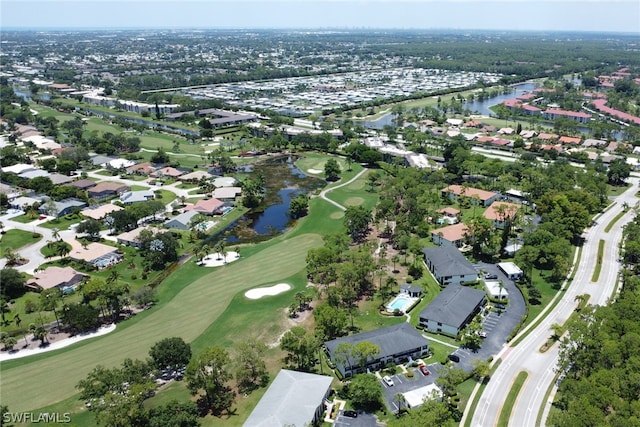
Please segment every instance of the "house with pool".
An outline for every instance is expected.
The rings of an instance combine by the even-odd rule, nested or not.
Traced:
[[[486,295],[484,291],[455,284],[450,284],[441,291],[419,315],[419,325],[431,332],[440,333],[454,337],[457,337],[460,333],[481,309],[486,303]]]
[[[428,353],[429,349],[429,341],[409,323],[404,322],[399,324],[335,339],[324,343],[325,350],[329,358],[343,377],[349,377],[355,374],[380,369],[390,363],[398,364],[417,359]],[[367,360],[363,367],[360,362],[349,357],[345,358],[336,351],[341,343],[347,343],[355,345],[361,342],[369,342],[379,346],[380,352],[374,358]]]

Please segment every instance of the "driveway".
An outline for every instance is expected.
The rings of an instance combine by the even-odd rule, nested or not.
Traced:
[[[354,418],[344,416],[341,410],[334,423],[334,427],[382,427],[383,425],[378,423],[377,419],[374,415],[366,413],[362,411],[357,411],[358,416]]]

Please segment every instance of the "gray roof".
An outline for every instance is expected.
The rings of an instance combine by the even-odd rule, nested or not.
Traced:
[[[50,173],[49,177],[53,184],[59,185],[61,184],[65,184],[71,182],[73,182],[75,178],[61,174],[57,173]]]
[[[190,222],[193,217],[200,213],[196,211],[192,210],[191,211],[187,211],[183,213],[176,216],[170,220],[167,221],[164,225],[169,228],[179,228],[188,227]]]
[[[111,157],[99,155],[97,155],[92,157],[88,160],[95,166],[99,166],[104,164],[108,164],[111,161],[117,159],[117,157]]]
[[[331,386],[333,377],[282,369],[278,374],[248,418],[243,425],[247,427],[273,427],[292,426],[301,427],[309,425],[313,422],[316,410],[322,404]]]
[[[439,276],[456,276],[476,274],[477,276],[477,272],[473,266],[460,252],[455,246],[441,246],[439,247],[427,248],[423,248],[422,252],[426,258],[430,260],[436,271]]]
[[[384,358],[410,350],[428,345],[428,340],[424,337],[409,323],[404,322],[399,324],[375,330],[369,331],[340,338],[325,342],[325,345],[329,350],[333,354],[338,345],[345,342],[353,344],[365,341],[370,342],[376,345],[380,348],[380,352],[376,358]]]
[[[401,291],[402,290],[405,290],[412,293],[421,292],[419,293],[423,292],[423,288],[421,286],[409,284],[404,284],[400,286]]]
[[[427,319],[436,322],[440,322],[445,325],[453,326],[460,329],[468,317],[485,298],[485,292],[481,290],[470,288],[455,284],[450,284],[440,292],[420,314],[420,319]]]

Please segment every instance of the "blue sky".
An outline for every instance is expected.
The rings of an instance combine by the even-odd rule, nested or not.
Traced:
[[[563,31],[607,31],[640,33],[640,0],[510,0],[492,1],[470,0],[183,0],[0,0],[0,27],[5,28],[129,28],[327,28],[477,29]]]

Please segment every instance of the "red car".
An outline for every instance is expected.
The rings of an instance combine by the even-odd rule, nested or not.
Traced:
[[[425,376],[430,374],[430,372],[426,366],[424,365],[420,365],[419,368],[420,372]]]

